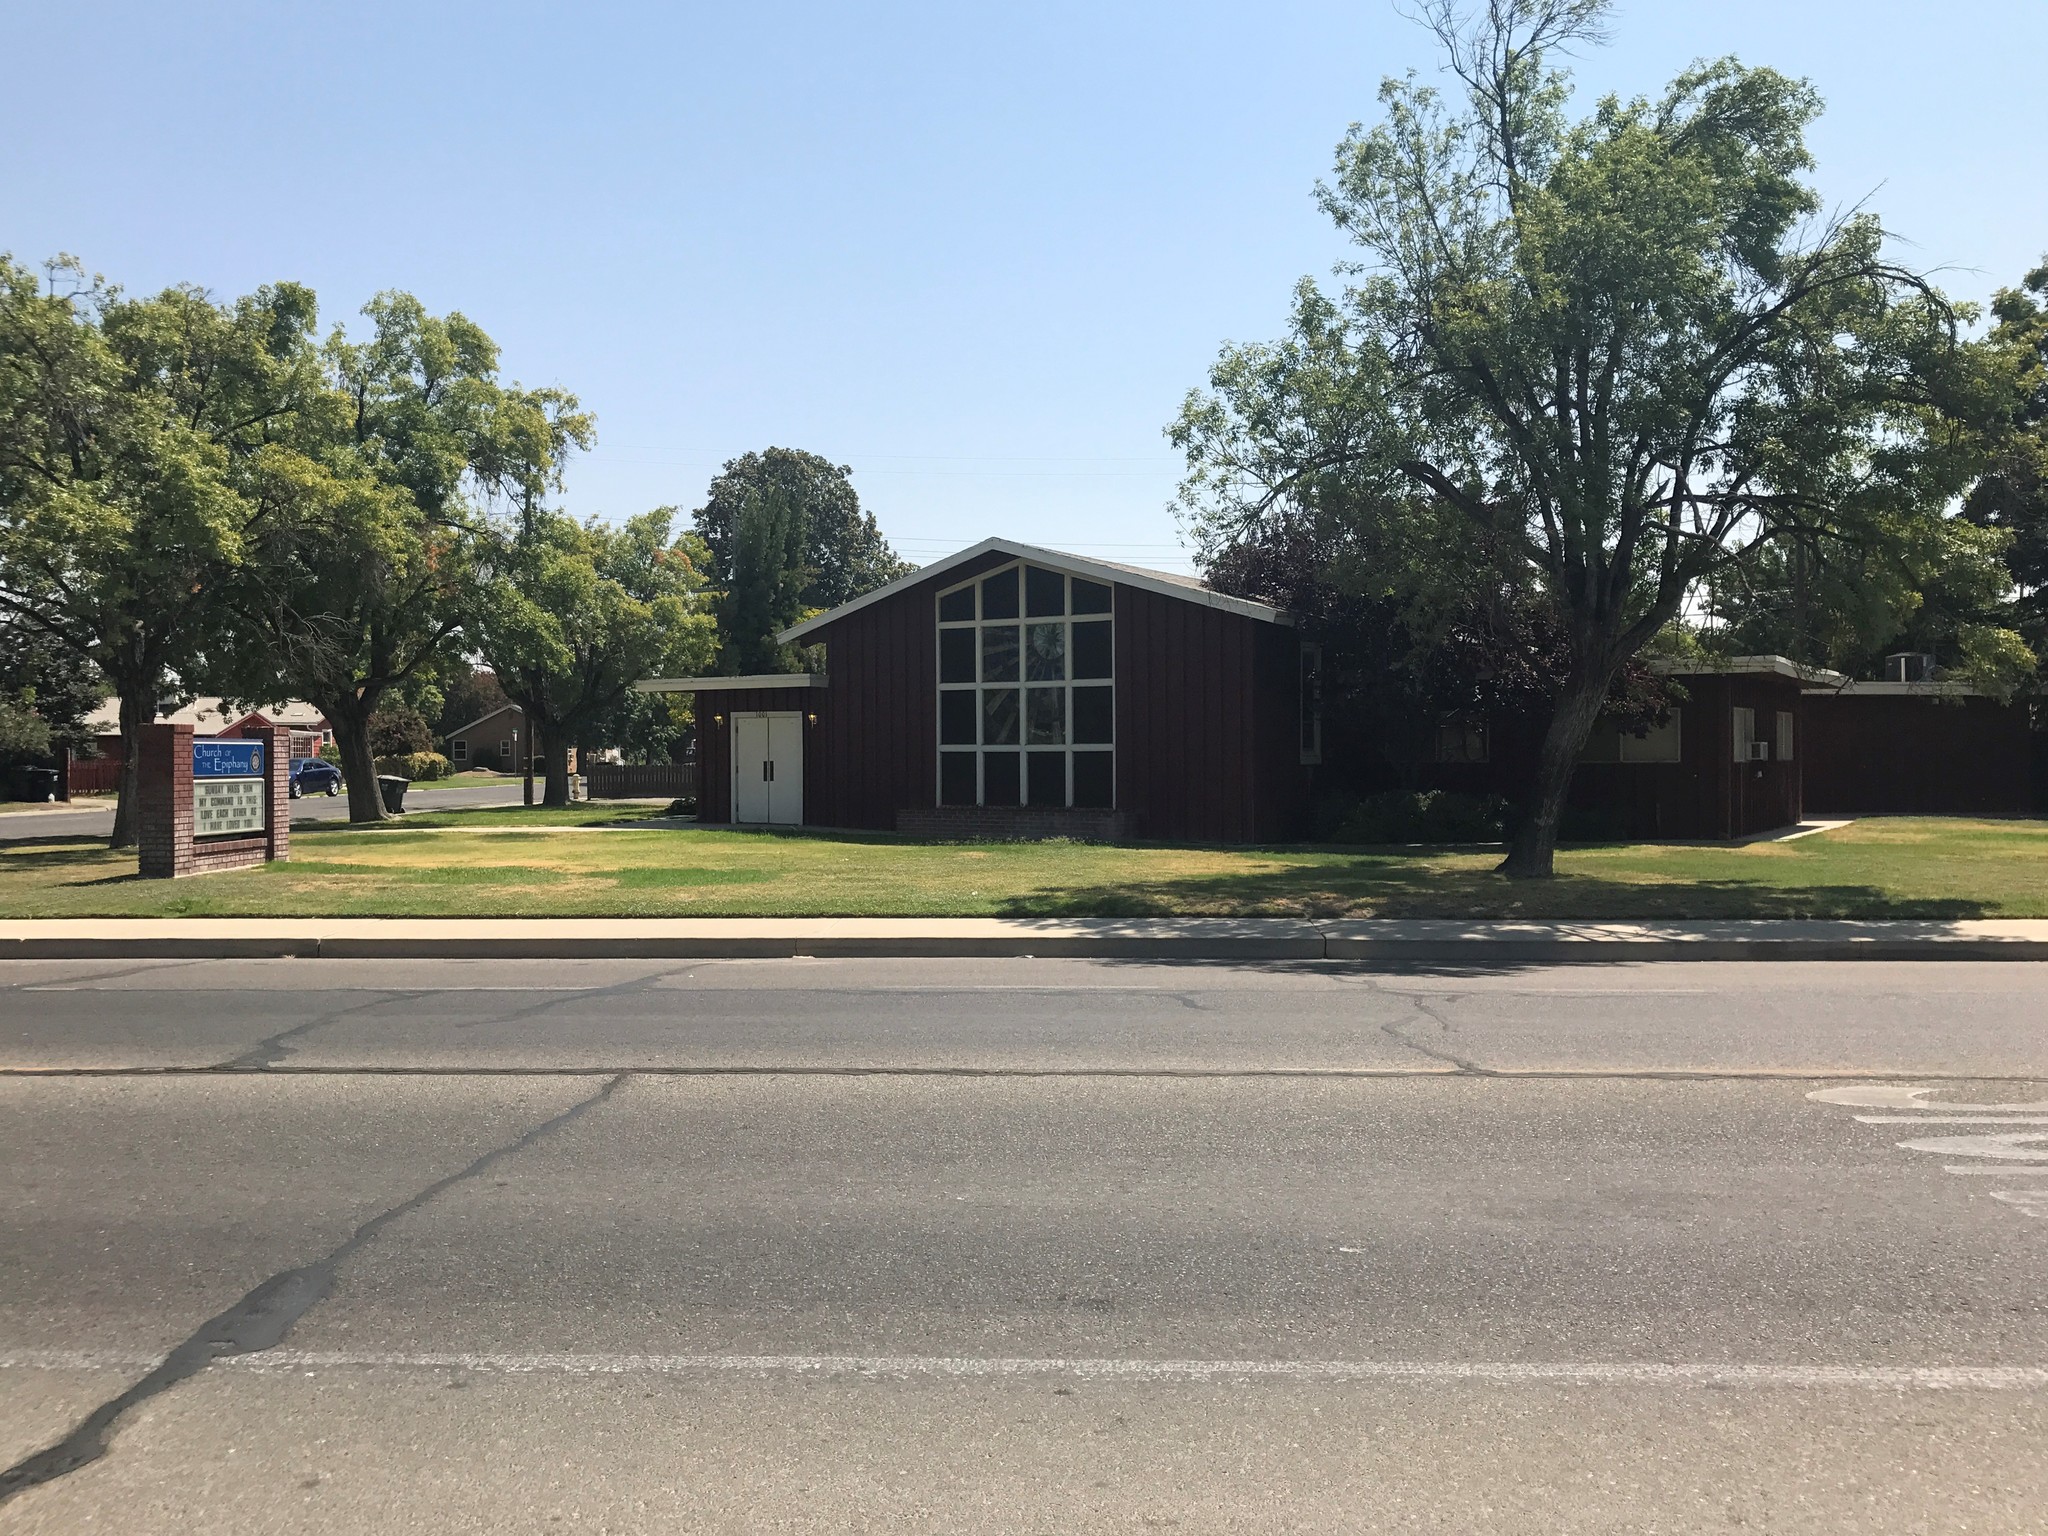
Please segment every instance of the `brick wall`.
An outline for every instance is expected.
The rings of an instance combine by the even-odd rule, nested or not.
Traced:
[[[196,872],[193,856],[193,809],[191,772],[193,728],[188,725],[154,724],[143,727],[140,736],[136,811],[140,875],[144,878],[179,878]]]

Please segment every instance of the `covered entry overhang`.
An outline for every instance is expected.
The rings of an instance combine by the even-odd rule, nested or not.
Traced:
[[[699,820],[701,824],[796,825],[804,823],[810,778],[819,770],[813,753],[807,750],[828,678],[822,673],[642,679],[634,688],[649,693],[690,693],[696,696],[699,778]]]

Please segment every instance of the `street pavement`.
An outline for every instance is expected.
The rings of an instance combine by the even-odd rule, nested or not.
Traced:
[[[1363,969],[1335,964],[1166,965],[1082,960],[322,961],[0,963],[0,1465],[0,1532],[883,1531],[2040,1532],[2048,1509],[2048,966],[1978,962]]]
[[[15,810],[0,814],[0,843],[73,838],[107,838],[113,830],[114,808],[112,800],[94,797],[47,811]],[[452,809],[477,806],[516,805],[523,802],[523,780],[505,783],[434,789],[414,788],[406,797],[411,810]],[[347,820],[347,795],[312,795],[292,802],[293,822]]]

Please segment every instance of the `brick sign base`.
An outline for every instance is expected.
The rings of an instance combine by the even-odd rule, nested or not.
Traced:
[[[140,739],[137,821],[140,875],[145,878],[173,878],[252,866],[289,856],[290,730],[280,727],[244,731],[241,739],[261,740],[266,747],[264,782],[268,804],[267,828],[260,833],[202,838],[194,836],[193,729],[188,725],[151,725],[144,728]]]

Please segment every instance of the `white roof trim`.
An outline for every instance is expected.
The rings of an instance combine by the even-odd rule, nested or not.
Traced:
[[[913,585],[943,575],[983,555],[997,553],[1107,584],[1121,584],[1271,623],[1292,626],[1293,619],[1269,605],[1217,593],[1200,584],[1143,569],[1104,562],[994,536],[781,632],[776,638],[784,644],[799,641],[824,626]]]
[[[1913,682],[1853,680],[1835,686],[1807,688],[1805,692],[1811,695],[1850,695],[1892,697],[1985,697],[1981,690],[1962,683],[1941,681]]]
[[[1654,657],[1649,662],[1650,669],[1661,675],[1773,674],[1808,683],[1836,685],[1848,682],[1846,675],[1833,670],[1804,665],[1778,655],[1750,655],[1746,656],[1700,658],[1696,661],[1682,661],[1674,658]]]
[[[633,683],[634,691],[649,693],[733,691],[742,690],[820,688],[828,686],[827,674],[819,673],[764,674],[683,678],[652,678]]]

